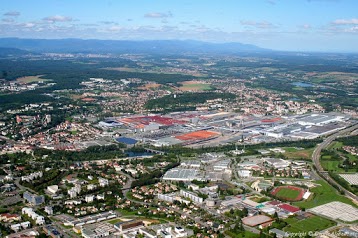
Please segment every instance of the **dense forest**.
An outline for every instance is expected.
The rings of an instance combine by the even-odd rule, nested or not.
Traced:
[[[46,155],[50,158],[56,161],[64,161],[71,162],[82,161],[101,160],[105,160],[118,158],[126,156],[122,149],[127,147],[123,144],[119,143],[114,145],[102,146],[95,146],[89,147],[82,151],[77,152],[73,151],[66,151],[41,149],[37,149],[33,152],[35,157],[42,157]]]
[[[336,140],[343,143],[344,145],[349,146],[358,146],[358,136],[347,136],[349,137],[345,137],[337,138]]]

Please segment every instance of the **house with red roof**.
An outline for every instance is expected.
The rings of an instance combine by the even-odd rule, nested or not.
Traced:
[[[0,214],[0,221],[7,222],[12,222],[21,220],[21,216],[16,214],[4,213],[5,214]]]

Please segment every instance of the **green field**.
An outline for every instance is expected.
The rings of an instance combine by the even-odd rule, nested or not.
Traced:
[[[112,219],[114,220],[106,221],[109,223],[114,225],[115,224],[119,222],[120,222],[124,221],[120,219]]]
[[[286,188],[281,188],[276,194],[275,196],[279,198],[281,198],[286,199],[284,198],[291,199],[295,199],[300,193],[300,191],[298,191]]]
[[[301,208],[307,208],[305,209],[311,208],[328,203],[334,201],[339,201],[357,207],[351,200],[341,195],[331,186],[325,181],[324,180],[320,180],[316,182],[317,184],[322,185],[311,189],[309,190],[314,194],[307,200],[299,202],[295,202],[294,205],[298,206]]]
[[[332,161],[323,160],[322,162],[321,160],[321,164],[324,170],[331,171],[344,172],[344,170],[343,169],[338,167],[341,163],[341,161],[332,160]]]
[[[303,220],[299,220],[294,217],[290,218],[289,218],[285,220],[288,224],[289,225],[284,228],[284,231],[295,233],[302,232],[316,231],[320,231],[328,228],[335,225],[336,223],[330,220],[321,217],[315,216],[313,216]]]
[[[259,236],[259,234],[256,234],[249,231],[246,231],[242,233],[236,233],[229,231],[227,231],[224,233],[230,237],[235,238],[258,238]]]
[[[332,142],[328,148],[327,147],[328,150],[337,149],[341,148],[343,145],[343,143],[341,142],[333,142],[333,144]]]
[[[211,90],[212,88],[210,84],[198,83],[194,83],[196,84],[182,84],[184,85],[179,88],[184,91],[188,91],[192,90],[199,91]]]

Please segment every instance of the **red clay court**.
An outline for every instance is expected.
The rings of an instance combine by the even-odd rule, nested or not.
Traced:
[[[191,132],[181,135],[177,136],[174,137],[180,140],[186,141],[193,140],[202,140],[209,139],[215,137],[219,135],[220,134],[216,132],[201,130],[203,131],[199,131]]]
[[[298,201],[302,200],[304,193],[305,195],[305,191],[303,188],[292,186],[279,186],[281,187],[276,187],[271,193],[271,194],[280,199],[283,199],[287,201]]]
[[[272,123],[277,122],[281,120],[281,118],[273,118],[269,119],[262,119],[261,122],[266,123]]]

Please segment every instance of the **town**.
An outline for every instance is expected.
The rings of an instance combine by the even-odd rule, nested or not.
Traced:
[[[111,237],[161,237],[166,238],[203,237],[358,237],[358,231],[358,155],[358,111],[356,96],[358,74],[353,72],[354,65],[348,55],[318,56],[336,63],[335,68],[324,60],[319,71],[308,65],[311,61],[300,55],[218,55],[186,53],[181,54],[87,53],[47,53],[27,53],[19,57],[10,55],[1,59],[6,66],[0,81],[0,232],[2,237],[83,237],[88,238]]]

